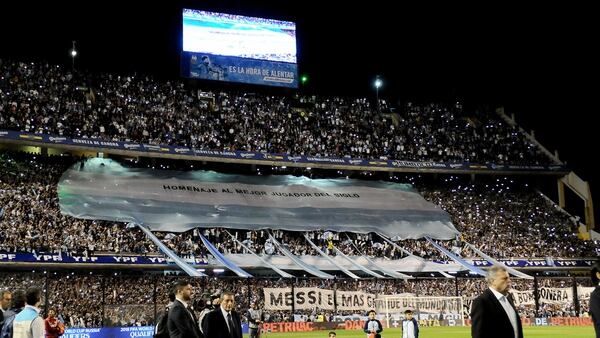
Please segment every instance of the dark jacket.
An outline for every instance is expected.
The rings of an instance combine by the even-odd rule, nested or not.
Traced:
[[[377,338],[380,337],[380,334],[383,330],[383,326],[382,326],[380,321],[376,319],[375,319],[371,320],[376,322],[377,322],[379,330],[378,328],[376,331],[376,336]],[[369,322],[372,321],[369,319],[367,319],[364,326],[363,331],[368,334],[371,333],[368,329]]]
[[[478,297],[473,302],[471,313],[472,327],[471,326],[472,338],[512,338],[514,334],[513,328],[508,316],[499,301],[491,290],[488,288]],[[512,301],[509,296],[508,300],[517,315],[517,324],[518,338],[523,338],[522,324],[517,311]]]
[[[600,286],[597,286],[593,292],[591,293],[590,298],[589,305],[590,313],[595,330],[596,334],[596,338],[600,338]]]
[[[23,310],[23,308],[12,308],[10,309],[4,313],[4,321],[2,326],[0,329],[0,338],[8,337],[12,337],[12,326],[15,316]]]
[[[203,338],[198,325],[198,321],[193,311],[188,311],[183,304],[179,300],[175,300],[171,308],[168,313],[168,327],[170,338]]]
[[[202,326],[204,334],[206,338],[242,338],[241,321],[239,315],[236,311],[231,311],[232,316],[232,320],[236,327],[231,335],[230,334],[225,318],[222,312],[221,307],[218,308],[206,314],[203,320]]]

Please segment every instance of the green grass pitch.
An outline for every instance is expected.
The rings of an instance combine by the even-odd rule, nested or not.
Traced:
[[[524,327],[524,338],[532,338],[536,337],[543,338],[594,338],[594,330],[592,326],[540,326],[538,327]],[[421,327],[419,338],[470,338],[470,327]],[[315,331],[311,332],[275,333],[263,333],[260,338],[328,338],[328,331]],[[358,330],[337,330],[337,338],[366,338],[366,334]],[[401,338],[401,329],[393,328],[395,329],[385,329],[382,333],[382,338]]]

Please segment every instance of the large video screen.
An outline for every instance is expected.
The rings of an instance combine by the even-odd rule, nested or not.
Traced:
[[[298,88],[297,62],[296,25],[292,22],[188,9],[183,9],[182,76],[193,78]]]

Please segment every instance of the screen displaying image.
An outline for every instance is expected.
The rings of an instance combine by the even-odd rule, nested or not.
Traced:
[[[219,13],[191,10],[185,9],[183,15],[183,50],[188,52],[205,53],[227,56],[292,63],[296,63],[296,28],[295,23],[291,22]]]
[[[183,13],[182,75],[187,77],[222,81],[291,87],[297,87],[297,57],[296,26],[294,22],[203,11],[184,8]]]

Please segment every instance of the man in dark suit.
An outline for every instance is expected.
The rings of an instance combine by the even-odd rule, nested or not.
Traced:
[[[197,319],[191,306],[191,301],[192,287],[189,282],[181,280],[174,284],[175,300],[170,308],[168,316],[168,329],[170,338],[203,338],[202,333],[201,335]]]
[[[232,292],[226,291],[221,294],[220,301],[220,306],[216,309],[206,314],[202,322],[202,326],[205,337],[210,338],[242,338],[241,320],[238,313],[234,311],[235,303],[235,296]]]
[[[510,278],[506,269],[503,267],[495,265],[489,269],[486,278],[489,288],[484,291],[481,295],[474,300],[471,312],[472,328],[471,326],[472,338],[523,338],[523,332],[520,319],[512,300],[507,297],[510,286]]]
[[[594,265],[591,271],[591,276],[593,284],[597,286],[596,287],[590,296],[589,306],[590,312],[595,330],[596,334],[596,338],[600,338],[600,283],[599,285],[600,277],[600,261],[597,261]]]

